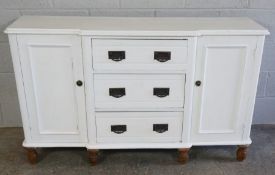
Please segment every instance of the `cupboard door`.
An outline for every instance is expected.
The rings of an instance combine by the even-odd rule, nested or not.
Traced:
[[[243,138],[246,123],[249,123],[252,116],[250,113],[252,107],[249,105],[253,102],[255,95],[251,88],[253,89],[257,84],[251,84],[252,76],[257,76],[253,67],[255,67],[255,51],[257,44],[257,37],[247,36],[206,36],[198,39],[198,45],[196,63],[196,69],[194,87],[194,95],[192,123],[192,141],[194,145],[207,144],[232,144],[241,143],[244,139],[249,140],[249,138]]]
[[[81,47],[81,41],[80,37],[67,35],[22,35],[18,37],[18,41],[21,65],[28,111],[31,134],[31,140],[34,142],[51,142],[55,143],[74,142],[86,142],[86,123],[85,104],[84,87],[76,84],[78,80],[83,81],[83,71]]]

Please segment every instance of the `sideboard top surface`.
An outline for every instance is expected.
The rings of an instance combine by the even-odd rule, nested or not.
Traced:
[[[265,35],[269,34],[268,30],[263,27],[254,21],[248,18],[200,18],[190,17],[186,18],[180,17],[90,17],[68,16],[23,16],[19,18],[6,29],[5,33],[45,34],[69,34],[92,35],[145,35],[174,36],[187,36],[210,35]]]

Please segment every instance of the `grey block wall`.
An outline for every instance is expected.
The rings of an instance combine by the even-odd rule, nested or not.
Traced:
[[[105,16],[112,16],[163,17],[167,16],[171,17],[175,16],[196,17],[248,17],[252,18],[269,29],[271,33],[267,38],[264,51],[264,55],[258,88],[256,104],[254,115],[254,124],[275,124],[275,0],[0,0],[0,90],[0,126],[20,126],[21,122],[13,70],[7,37],[3,32],[4,28],[21,15],[50,15]]]

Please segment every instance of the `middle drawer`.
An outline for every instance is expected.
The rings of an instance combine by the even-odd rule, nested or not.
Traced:
[[[183,107],[184,101],[185,78],[185,74],[157,74],[159,75],[137,74],[128,75],[122,74],[95,74],[94,79],[94,84],[95,104],[96,108],[159,108],[178,108]]]

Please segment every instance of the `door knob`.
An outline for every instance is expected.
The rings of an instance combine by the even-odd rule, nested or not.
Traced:
[[[80,80],[79,80],[76,82],[77,86],[82,86],[83,84],[84,83]]]
[[[195,84],[196,86],[200,86],[201,85],[201,81],[196,81]]]

